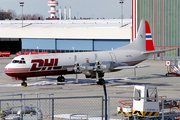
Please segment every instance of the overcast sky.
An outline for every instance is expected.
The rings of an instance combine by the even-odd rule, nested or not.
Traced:
[[[121,12],[121,5],[119,4],[119,0],[56,0],[60,4],[55,8],[58,10],[60,6],[63,9],[60,11],[64,12],[64,9],[65,5],[67,9],[67,13],[68,15],[69,6],[71,6],[72,10],[72,17],[77,16],[75,17],[92,18],[104,18],[108,19],[115,18],[120,18]],[[2,9],[6,11],[9,9],[13,10],[15,11],[17,15],[22,14],[22,9],[19,5],[19,2],[23,1],[24,2],[24,6],[23,11],[25,14],[33,14],[37,13],[43,15],[45,18],[50,17],[50,13],[48,13],[48,10],[50,10],[50,7],[46,5],[49,0],[0,0],[0,9]],[[132,14],[132,0],[125,0],[123,6],[123,10],[124,18],[131,18]]]

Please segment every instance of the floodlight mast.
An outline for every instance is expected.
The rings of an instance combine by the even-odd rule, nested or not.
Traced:
[[[121,5],[121,27],[123,27],[123,6],[124,0],[120,0],[120,2],[119,2]]]
[[[23,26],[23,10],[24,2],[19,2],[19,3],[22,8],[22,28]]]

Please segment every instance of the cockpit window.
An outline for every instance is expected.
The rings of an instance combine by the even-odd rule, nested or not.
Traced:
[[[12,63],[19,63],[19,60],[13,60]]]
[[[13,60],[12,63],[26,64],[24,63],[26,63],[24,59],[25,58],[21,58],[21,60]]]

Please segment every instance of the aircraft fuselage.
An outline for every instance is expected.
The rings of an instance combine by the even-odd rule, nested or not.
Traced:
[[[41,76],[56,75],[74,74],[76,72],[72,71],[69,71],[66,69],[74,67],[75,62],[74,61],[74,57],[76,54],[77,58],[77,62],[83,64],[87,64],[91,65],[91,64],[95,63],[95,55],[96,53],[98,57],[98,61],[106,63],[113,63],[117,64],[118,67],[119,63],[124,63],[130,66],[135,65],[149,57],[149,55],[142,55],[140,51],[132,50],[127,51],[121,50],[116,50],[112,51],[108,51],[92,52],[64,53],[59,53],[40,55],[25,55],[19,56],[14,58],[11,63],[8,64],[5,68],[5,73],[10,76],[19,78],[21,80],[26,78],[27,77]],[[114,71],[111,67],[110,65],[109,68],[104,71],[105,72],[110,72]]]

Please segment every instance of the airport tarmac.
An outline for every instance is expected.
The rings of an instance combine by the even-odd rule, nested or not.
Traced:
[[[169,98],[180,98],[180,77],[173,76],[169,76],[167,78],[165,75],[167,72],[167,68],[165,65],[165,61],[163,61],[147,60],[139,64],[144,65],[150,65],[150,67],[136,69],[136,78],[134,75],[134,69],[128,69],[117,72],[111,73],[106,73],[105,75],[106,87],[108,96],[119,96],[132,97],[133,93],[133,86],[136,85],[146,85],[157,86],[159,96],[166,96]],[[4,73],[4,68],[12,59],[16,55],[12,55],[9,57],[0,57],[0,91],[11,92],[36,93],[53,93],[55,98],[56,97],[68,97],[91,96],[102,96],[104,95],[103,86],[95,84],[95,79],[86,79],[84,75],[80,74],[78,75],[79,81],[75,83],[75,75],[65,75],[66,80],[67,81],[58,85],[56,80],[57,76],[38,77],[28,78],[27,84],[28,82],[29,87],[20,87],[20,85],[22,81],[15,80],[8,76]]]

